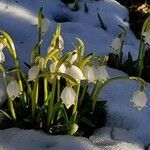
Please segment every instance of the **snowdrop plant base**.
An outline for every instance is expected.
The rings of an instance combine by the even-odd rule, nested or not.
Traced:
[[[57,25],[55,33],[48,49],[48,53],[45,57],[41,55],[41,48],[43,33],[45,23],[43,22],[44,17],[42,13],[42,9],[40,9],[38,17],[39,18],[38,27],[39,34],[38,38],[38,42],[32,52],[31,57],[31,63],[25,63],[29,69],[28,76],[21,70],[17,54],[13,40],[6,32],[0,31],[1,35],[0,40],[2,52],[5,44],[14,61],[15,67],[5,71],[4,65],[0,64],[0,70],[2,71],[8,96],[8,101],[5,102],[0,111],[4,117],[1,128],[14,127],[41,129],[50,134],[64,134],[90,136],[84,133],[84,128],[94,129],[100,126],[100,122],[97,121],[97,116],[103,115],[104,111],[105,101],[97,102],[98,96],[106,85],[113,80],[124,79],[138,80],[142,85],[144,87],[145,82],[141,79],[137,77],[120,77],[110,78],[105,67],[105,63],[107,62],[107,57],[101,58],[91,53],[84,57],[84,44],[80,38],[76,38],[78,45],[74,45],[74,50],[63,55],[62,51],[64,47],[64,42],[61,33],[61,24]],[[95,63],[100,64],[99,68],[91,69],[87,76],[85,68],[90,66],[94,68]],[[86,92],[91,81],[95,84],[91,93]],[[7,73],[11,73],[12,80],[8,80]],[[138,103],[138,108],[139,107],[144,107],[143,103]],[[82,87],[82,82],[84,82],[86,86]],[[92,72],[96,70],[96,75]]]

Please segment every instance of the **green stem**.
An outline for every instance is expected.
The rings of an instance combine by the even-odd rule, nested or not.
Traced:
[[[83,101],[88,88],[88,83],[87,80],[84,86],[84,88],[82,92],[81,96],[79,100],[79,108],[81,106]]]
[[[16,116],[13,104],[13,100],[9,98],[8,102],[8,106],[12,116],[13,120],[16,121]]]
[[[48,106],[47,115],[47,125],[49,128],[50,125],[53,112],[54,102],[55,97],[56,85],[56,78],[54,78],[52,87],[52,91],[51,96],[48,102]]]
[[[35,119],[36,110],[36,106],[38,102],[38,96],[39,84],[38,83],[39,79],[36,79],[34,85],[34,87],[32,93],[32,118]]]
[[[60,100],[60,79],[57,79],[57,102],[61,101]]]
[[[78,83],[77,87],[76,85],[76,90],[77,98],[75,102],[75,105],[74,105],[72,114],[75,114],[77,112],[78,102],[79,95],[80,87],[80,83]]]
[[[138,56],[137,67],[138,72],[138,76],[141,77],[143,68],[144,66],[143,65],[143,61],[145,53],[145,42],[144,44],[143,39],[141,39],[140,44]]]
[[[48,97],[48,84],[47,77],[45,77],[44,80],[44,101],[46,101]]]

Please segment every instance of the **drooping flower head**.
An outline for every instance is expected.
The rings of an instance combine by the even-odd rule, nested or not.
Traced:
[[[107,66],[103,65],[98,67],[99,73],[98,80],[102,82],[102,83],[108,80],[110,77],[106,69],[106,67]]]
[[[138,110],[140,110],[145,107],[148,101],[148,99],[144,90],[138,90],[134,92],[132,97],[131,101],[134,105],[134,106],[138,108]]]
[[[98,78],[99,74],[98,68],[97,70],[92,64],[92,66],[86,65],[83,69],[83,73],[85,78],[90,82],[95,83]]]
[[[120,37],[116,37],[118,38],[113,39],[111,44],[110,47],[112,50],[114,54],[118,54],[119,56],[122,44],[122,38]]]
[[[18,97],[21,92],[19,86],[18,82],[15,80],[11,81],[7,86],[7,93],[10,99],[11,98],[13,100],[17,97]]]
[[[28,81],[34,81],[38,75],[39,73],[39,68],[37,66],[33,66],[33,68],[32,66],[28,72]]]
[[[85,77],[84,77],[82,72],[80,68],[74,65],[70,66],[72,67],[66,69],[65,73],[69,75],[75,79],[76,79],[77,82],[81,82],[79,81],[85,79]]]
[[[72,87],[68,87],[66,86],[63,90],[61,94],[61,98],[64,105],[65,103],[65,105],[67,109],[71,107],[71,106],[75,104],[75,99],[76,101],[77,96],[73,88]]]

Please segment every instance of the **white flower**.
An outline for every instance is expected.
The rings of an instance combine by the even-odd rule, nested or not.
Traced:
[[[36,78],[39,73],[39,68],[36,66],[32,66],[34,67],[31,67],[28,73],[28,81],[32,81],[36,79]]]
[[[83,73],[86,79],[93,83],[98,79],[98,74],[99,76],[98,72],[99,73],[97,69],[93,66],[86,65],[83,69]]]
[[[74,105],[76,100],[77,96],[73,88],[71,87],[65,87],[62,92],[61,94],[61,98],[64,105],[65,103],[65,105],[67,109],[70,108],[71,105]]]
[[[144,32],[143,35],[145,38],[144,39],[146,43],[150,45],[150,31],[148,32]]]
[[[122,45],[122,39],[118,37],[114,39],[113,40],[110,46],[110,47],[113,51],[114,54],[118,54],[119,55],[120,54],[120,50]]]
[[[3,52],[1,50],[0,53],[0,63],[3,63],[5,61],[5,57]]]
[[[65,72],[65,73],[69,75],[75,79],[77,80],[75,81],[81,82],[79,81],[85,79],[85,77],[83,75],[82,70],[81,72],[80,68],[76,67],[78,66],[72,65],[71,68],[67,68]]]
[[[1,43],[0,44],[0,51],[1,51],[5,48],[5,44]]]
[[[51,73],[54,73],[57,65],[58,61],[53,62],[50,66],[50,69]],[[58,70],[59,72],[64,73],[65,73],[66,69],[66,67],[63,63]]]
[[[132,97],[131,102],[134,103],[134,107],[135,106],[140,110],[144,107],[145,107],[148,100],[148,99],[144,91],[141,91],[139,90],[134,92]]]
[[[18,97],[21,92],[18,84],[16,80],[12,81],[7,85],[7,93],[10,99],[11,98],[13,100],[17,97]]]
[[[99,66],[98,69],[99,71],[98,80],[102,82],[103,83],[109,79],[110,77],[106,69],[106,66],[104,64],[103,66]]]
[[[73,64],[77,59],[78,58],[78,54],[76,53],[74,54],[69,58],[68,59],[69,62]]]

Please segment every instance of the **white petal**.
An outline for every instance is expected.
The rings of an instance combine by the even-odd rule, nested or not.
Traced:
[[[65,72],[65,73],[69,75],[75,79],[79,82],[81,82],[79,81],[85,79],[85,77],[83,75],[82,70],[81,72],[80,68],[76,67],[78,66],[72,65],[71,68],[67,68]]]
[[[5,57],[3,52],[1,50],[0,53],[0,63],[3,63],[5,61]]]
[[[131,102],[133,102],[136,107],[140,110],[144,107],[145,107],[148,100],[148,99],[144,91],[137,90],[139,91],[135,91],[133,94]]]
[[[58,61],[54,62],[50,65],[50,70],[53,74],[54,73],[57,65]],[[66,69],[66,66],[63,64],[62,64],[59,69],[58,71],[62,73],[65,73]]]
[[[0,51],[2,51],[5,47],[6,46],[2,43],[0,43]]]
[[[39,73],[39,68],[36,66],[34,66],[29,70],[28,75],[28,81],[32,81],[36,79],[36,78]]]
[[[98,67],[99,71],[99,73],[98,77],[99,75],[98,80],[99,80],[103,83],[104,82],[110,78],[110,77],[106,69],[106,66],[100,66]]]
[[[67,109],[72,105],[74,104],[77,97],[77,96],[73,88],[71,87],[65,87],[62,92],[61,95],[62,102],[64,103]]]
[[[14,99],[19,96],[20,92],[20,89],[18,84],[16,80],[12,81],[8,84],[7,89],[7,93],[10,98]]]
[[[97,80],[97,72],[98,72],[96,68],[93,66],[86,65],[83,69],[83,73],[86,79],[93,83]]]
[[[122,39],[118,37],[114,39],[113,40],[110,47],[111,47],[111,48],[115,54],[119,54],[120,52],[121,47],[122,43]]]
[[[70,63],[74,63],[77,59],[78,58],[78,54],[77,53],[75,54],[71,57]]]
[[[144,39],[146,43],[150,45],[150,30],[149,32],[144,32],[143,35],[144,36],[146,37]]]

